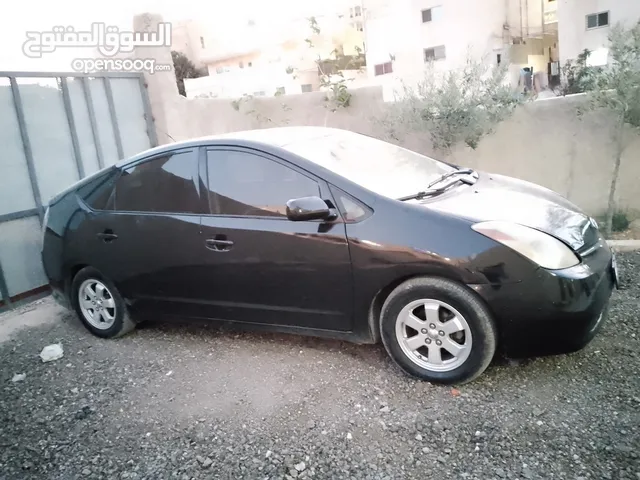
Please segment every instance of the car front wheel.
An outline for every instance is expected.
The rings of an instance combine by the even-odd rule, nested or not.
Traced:
[[[480,375],[490,363],[496,350],[497,332],[490,312],[481,300],[466,287],[448,279],[428,277],[409,279],[400,285],[389,295],[382,308],[380,319],[381,336],[386,350],[398,366],[408,374],[430,382],[446,384],[467,383]]]
[[[80,319],[88,330],[98,337],[111,338],[122,336],[134,329],[135,325],[131,319],[121,296],[114,284],[93,267],[85,267],[76,274],[71,285],[71,298],[75,309]]]

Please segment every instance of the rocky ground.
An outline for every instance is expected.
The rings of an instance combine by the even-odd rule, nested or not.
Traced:
[[[315,478],[618,479],[640,480],[640,253],[619,255],[624,289],[615,294],[610,317],[601,334],[582,352],[518,363],[497,360],[479,380],[456,389],[419,382],[399,373],[380,346],[364,346],[293,336],[262,334],[240,334],[203,326],[152,323],[117,341],[102,341],[90,335],[74,317],[47,299],[0,316],[0,478],[94,479]],[[44,346],[60,341],[64,348],[64,358],[43,364],[38,355]]]

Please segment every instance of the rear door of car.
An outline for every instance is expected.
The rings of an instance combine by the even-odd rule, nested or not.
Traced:
[[[115,183],[115,187],[107,209],[93,214],[91,222],[92,235],[84,235],[91,243],[91,263],[114,281],[125,297],[131,300],[133,307],[138,310],[163,314],[189,315],[195,299],[192,295],[199,271],[200,221],[203,205],[198,178],[198,148],[178,150],[150,158],[122,171]]]
[[[340,215],[335,221],[289,221],[286,216],[286,202],[295,197],[318,196],[332,203],[331,192],[324,181],[279,158],[255,150],[236,147],[205,147],[201,153],[201,176],[208,198],[208,213],[202,217],[202,239],[198,249],[203,266],[198,295],[202,300],[209,317],[247,322],[346,331],[352,330],[353,290],[349,250],[344,223]]]

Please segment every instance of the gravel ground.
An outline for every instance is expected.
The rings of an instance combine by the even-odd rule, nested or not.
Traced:
[[[640,253],[619,254],[624,289],[615,294],[610,317],[601,334],[580,353],[522,362],[496,361],[477,382],[455,389],[418,382],[398,372],[381,347],[274,334],[240,334],[205,326],[152,323],[117,341],[102,341],[90,335],[72,315],[46,299],[0,317],[0,478],[95,479],[306,478],[629,479],[640,480],[640,366],[638,314],[640,310]],[[64,358],[43,364],[38,355],[44,346],[58,341],[64,345]],[[14,374],[27,374],[23,381],[13,382]]]

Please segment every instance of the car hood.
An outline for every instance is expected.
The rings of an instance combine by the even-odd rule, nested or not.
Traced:
[[[577,251],[598,239],[597,228],[591,218],[564,197],[548,189],[526,181],[500,175],[481,173],[477,182],[471,186],[463,186],[450,194],[445,194],[423,204],[428,208],[468,219],[475,222],[493,220],[509,221],[534,228],[549,234],[563,241]]]

